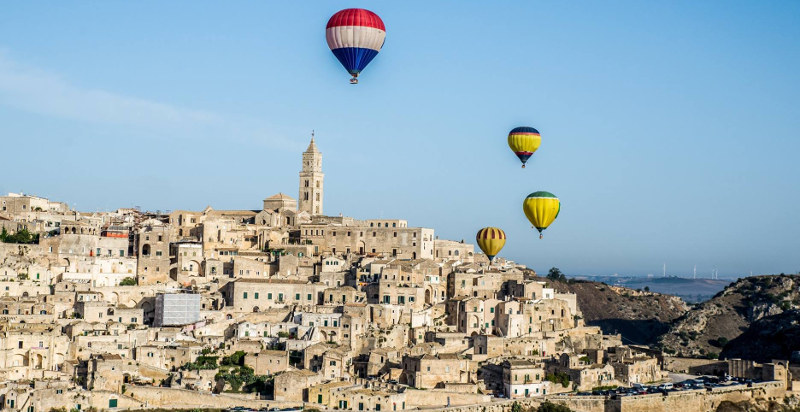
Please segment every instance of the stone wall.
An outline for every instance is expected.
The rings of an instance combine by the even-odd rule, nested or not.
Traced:
[[[738,402],[762,399],[782,399],[785,394],[785,384],[778,382],[754,383],[752,387],[737,386],[728,388],[716,388],[712,391],[701,390],[677,392],[671,392],[667,395],[656,394],[624,397],[617,399],[609,399],[599,396],[552,396],[490,402],[443,408],[432,408],[427,410],[454,412],[509,412],[516,401],[525,409],[538,406],[542,402],[547,400],[553,403],[565,405],[576,412],[659,412],[682,411],[713,411],[724,401]],[[437,391],[416,391],[408,394],[408,408],[428,404],[433,405],[435,401],[446,405],[446,399],[437,398],[443,393],[436,394]]]
[[[689,358],[671,357],[668,356],[664,358],[663,370],[664,369],[671,372],[696,374],[700,375],[705,374],[716,374],[716,372],[721,372],[723,373],[728,371],[728,365],[726,361]]]
[[[281,402],[257,400],[254,395],[220,394],[212,394],[189,390],[171,388],[136,386],[129,385],[126,394],[135,399],[145,404],[147,408],[162,408],[179,409],[202,408],[218,408],[222,409],[237,406],[242,406],[257,409],[267,407],[284,407],[299,406],[303,402]]]
[[[618,400],[621,407],[619,412],[646,412],[691,411],[714,411],[722,401],[738,402],[759,399],[765,399],[783,397],[785,390],[785,386],[778,382],[757,383],[750,387],[716,388],[712,391],[700,390],[676,392],[670,392],[668,396],[658,395],[649,395],[625,397]]]
[[[426,408],[447,405],[449,400],[451,406],[459,406],[466,405],[479,406],[491,402],[491,397],[488,395],[475,394],[437,390],[418,390],[408,389],[406,392],[406,409],[414,409],[415,407]]]

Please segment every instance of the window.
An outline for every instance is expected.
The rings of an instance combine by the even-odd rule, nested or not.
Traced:
[[[397,237],[397,232],[393,232],[393,237],[397,238],[395,237]]]
[[[312,294],[308,294],[307,296],[307,300],[312,300]]]
[[[248,298],[248,294],[249,293],[245,292],[243,294],[243,299],[247,299]]]
[[[300,296],[301,296],[300,293],[296,293],[295,297],[296,298],[294,299],[299,301],[301,299]]]
[[[257,299],[259,298],[259,293],[257,292],[254,293],[254,298]]]
[[[270,300],[272,300],[272,293],[268,293],[268,297],[266,297]]]

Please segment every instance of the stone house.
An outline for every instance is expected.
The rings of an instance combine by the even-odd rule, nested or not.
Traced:
[[[260,352],[246,355],[244,361],[245,365],[251,367],[256,375],[271,375],[288,370],[289,368],[289,351],[273,350],[262,350]]]
[[[274,399],[277,401],[303,401],[307,400],[308,388],[319,383],[323,379],[320,374],[304,369],[302,370],[291,370],[283,372],[275,376],[274,381]]]
[[[407,355],[402,358],[403,377],[406,384],[413,387],[427,389],[433,389],[445,383],[467,383],[471,381],[471,372],[470,361],[455,354],[440,354],[432,355],[426,354],[419,356],[411,356]]]

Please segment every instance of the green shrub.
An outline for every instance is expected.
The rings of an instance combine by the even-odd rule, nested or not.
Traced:
[[[133,286],[137,285],[137,282],[135,278],[131,277],[126,277],[120,282],[120,286]]]

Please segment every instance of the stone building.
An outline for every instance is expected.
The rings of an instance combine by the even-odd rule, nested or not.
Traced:
[[[170,268],[171,264],[170,253],[169,227],[158,220],[153,219],[144,224],[137,234],[138,256],[139,262],[137,266],[137,276],[139,285],[147,285],[159,283],[166,283],[170,278]]]
[[[288,370],[289,368],[289,352],[280,350],[263,350],[256,353],[246,355],[244,361],[245,365],[251,367],[256,375],[271,375]]]
[[[403,374],[406,382],[409,386],[417,388],[430,389],[435,388],[446,383],[466,383],[470,382],[470,361],[455,354],[447,354],[427,355],[417,356],[404,356],[402,362]]]
[[[314,253],[319,255],[323,254],[346,255],[351,253],[360,255],[369,254],[382,255],[402,259],[433,259],[433,253],[434,233],[433,229],[409,227],[406,220],[382,220],[350,221],[345,221],[341,224],[335,224],[315,222],[300,225],[300,242],[309,244],[314,246]]]
[[[503,386],[506,397],[511,399],[547,395],[547,382],[543,382],[545,377],[545,371],[543,366],[530,361],[524,360],[513,359],[505,361],[502,365],[503,369]]]
[[[325,285],[316,284],[299,281],[271,279],[248,279],[242,278],[228,283],[225,294],[228,305],[241,312],[256,312],[269,308],[277,308],[295,304],[309,304],[314,305],[320,302],[322,291],[326,289]]]

